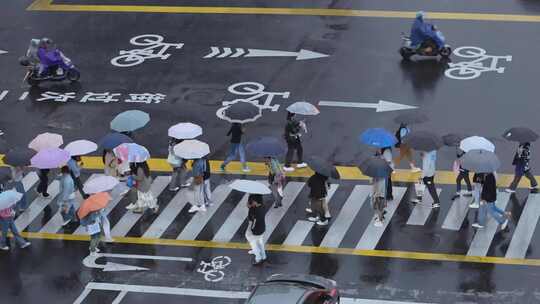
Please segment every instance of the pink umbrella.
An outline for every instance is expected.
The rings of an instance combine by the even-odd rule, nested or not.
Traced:
[[[50,148],[56,148],[60,147],[63,143],[63,139],[61,135],[53,133],[49,133],[48,132],[40,134],[29,143],[28,147],[38,152],[43,149]]]
[[[48,169],[57,168],[65,165],[70,158],[69,152],[59,148],[46,148],[38,152],[35,156],[31,158],[31,166],[41,169]]]

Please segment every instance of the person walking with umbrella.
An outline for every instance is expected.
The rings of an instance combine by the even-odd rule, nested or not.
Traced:
[[[480,208],[478,214],[478,222],[472,224],[472,226],[476,228],[481,229],[485,227],[486,217],[487,213],[497,221],[501,227],[501,230],[505,230],[508,224],[509,220],[510,213],[502,210],[495,205],[497,198],[497,192],[496,179],[494,173],[488,173],[484,175],[484,179],[481,196],[481,201]]]
[[[530,149],[530,142],[520,143],[516,152],[512,163],[515,167],[515,171],[514,178],[510,185],[505,191],[509,193],[514,193],[517,187],[520,180],[524,176],[529,180],[531,189],[531,193],[538,193],[538,184],[534,176],[531,172],[530,163],[531,154]]]
[[[22,195],[21,199],[17,202],[16,207],[16,211],[20,213],[24,212],[28,206],[28,202],[25,189],[22,180],[24,176],[24,167],[22,166],[10,166],[11,174],[11,178],[14,183],[14,187],[17,192],[22,193]]]
[[[104,164],[104,174],[108,176],[116,177],[119,175],[117,167],[118,163],[117,159],[112,150],[108,149],[103,149],[102,160]]]
[[[72,157],[68,160],[67,165],[70,171],[71,176],[74,182],[76,187],[84,199],[88,198],[88,196],[83,190],[83,184],[80,178],[81,172],[81,166],[80,168],[79,162],[81,162],[81,156],[77,155],[73,156],[70,156]]]
[[[50,169],[39,169],[38,171],[39,183],[36,189],[37,193],[41,194],[45,198],[49,197],[49,193],[47,192],[48,188],[48,176],[50,172]]]
[[[62,226],[65,226],[75,219],[75,206],[74,208],[75,200],[75,183],[72,176],[72,173],[68,166],[64,166],[61,168],[60,189],[60,193],[58,199],[58,203],[60,210],[60,212],[64,222],[63,222]]]
[[[137,192],[137,200],[135,204],[131,204],[126,207],[126,209],[131,210],[136,213],[140,213],[144,212],[145,208],[150,208],[154,213],[158,212],[159,207],[157,204],[157,200],[151,191],[152,180],[149,167],[146,161],[142,162],[132,163],[130,165],[131,171]]]
[[[286,179],[285,174],[281,165],[277,159],[270,156],[265,158],[265,163],[269,173],[268,176],[268,180],[274,201],[274,208],[278,208],[282,206],[283,191],[283,187]]]
[[[0,243],[0,250],[8,251],[10,248],[7,244],[8,231],[11,231],[15,241],[19,246],[21,248],[25,248],[31,245],[31,243],[27,241],[20,235],[14,222],[15,212],[12,207],[21,199],[22,193],[17,192],[13,190],[8,190],[0,193],[0,224],[1,228]]]
[[[454,163],[454,170],[457,171],[456,184],[456,193],[451,199],[452,201],[461,196],[462,194],[469,197],[472,196],[472,189],[471,182],[469,176],[469,170],[463,168],[461,164],[461,157],[466,153],[458,148],[457,148],[456,155],[456,159]],[[461,184],[463,180],[466,182],[467,191],[464,193],[461,192]]]
[[[295,113],[289,112],[287,114],[287,122],[285,128],[284,137],[287,143],[287,148],[288,148],[286,156],[284,170],[290,172],[294,171],[294,168],[290,165],[293,159],[293,155],[296,150],[297,157],[297,168],[304,168],[308,166],[303,160],[303,149],[302,145],[301,138],[302,127],[301,122],[295,119]]]
[[[308,179],[307,184],[310,189],[309,199],[313,216],[308,217],[308,221],[314,222],[320,226],[324,226],[328,225],[328,219],[326,218],[324,205],[327,194],[327,183],[328,177],[317,172]]]
[[[432,208],[440,208],[440,202],[439,198],[434,182],[434,178],[436,171],[436,163],[437,151],[433,150],[428,152],[422,151],[420,153],[422,160],[422,181],[432,198],[433,199]],[[416,203],[420,203],[422,199],[422,195],[410,201]]]
[[[226,158],[220,167],[221,171],[225,171],[228,163],[234,159],[238,153],[242,164],[242,172],[249,172],[250,170],[246,163],[244,146],[242,142],[242,137],[245,133],[245,129],[241,123],[232,123],[231,127],[228,132],[226,136],[231,136],[230,142],[230,146],[228,154]]]
[[[181,143],[183,140],[170,137],[169,139],[168,154],[167,162],[172,166],[173,172],[169,186],[169,191],[178,191],[182,187],[186,187],[190,185],[186,183],[187,173],[187,167],[186,165],[187,161],[177,156],[174,152],[174,146]]]
[[[99,209],[99,213],[95,215],[99,219],[105,238],[105,242],[113,242],[111,234],[110,226],[110,222],[107,217],[107,214],[104,203],[108,204],[108,194],[110,198],[111,192],[120,184],[117,178],[109,176],[99,176],[91,179],[86,182],[84,188],[85,193],[89,193],[93,195],[96,194],[91,201],[84,201],[83,204],[90,204],[98,199],[101,201],[92,203],[94,204],[102,204],[90,209]],[[91,205],[86,207],[92,207]]]
[[[207,207],[211,205],[212,205],[211,198],[212,198],[211,189],[211,181],[210,183],[211,175],[211,168],[209,160],[206,156],[202,158],[205,163],[205,169],[203,173],[203,186],[204,202]]]
[[[376,155],[366,159],[360,163],[359,167],[362,173],[367,176],[372,178],[372,188],[371,201],[373,209],[375,210],[376,216],[374,223],[375,227],[382,227],[384,219],[384,210],[387,203],[385,199],[388,196],[386,192],[388,188],[385,183],[393,170],[388,161]]]
[[[264,233],[266,229],[265,220],[265,213],[263,205],[263,199],[261,194],[249,194],[247,205],[248,211],[248,227],[246,230],[245,236],[249,243],[251,248],[251,252],[256,256],[253,265],[260,265],[265,262],[267,258],[264,241]]]
[[[411,132],[405,123],[401,123],[397,130],[395,135],[397,140],[395,147],[399,149],[399,155],[395,158],[394,163],[397,165],[399,165],[403,159],[409,160],[408,161],[412,172],[419,172],[421,169],[416,166],[412,156],[413,155],[411,147],[406,143],[403,142],[405,139]]]
[[[194,203],[188,212],[193,213],[200,211],[206,211],[206,204],[204,192],[204,174],[206,170],[206,161],[202,158],[194,160],[192,167],[194,200]]]
[[[394,165],[392,155],[392,151],[391,147],[385,147],[380,150],[380,157],[385,160],[392,169],[392,172],[394,169]],[[385,199],[390,201],[393,200],[393,190],[392,192],[393,186],[391,177],[391,173],[386,177],[385,184],[386,189],[385,194]]]

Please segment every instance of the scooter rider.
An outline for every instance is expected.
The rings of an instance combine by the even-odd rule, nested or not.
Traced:
[[[55,47],[52,40],[48,38],[42,38],[40,41],[38,50],[37,55],[40,61],[39,72],[39,76],[43,76],[48,74],[52,74],[57,67],[60,67],[65,69],[67,68],[64,62],[64,59],[61,52]]]
[[[435,26],[424,21],[425,14],[422,10],[416,13],[416,17],[411,28],[411,46],[414,48],[419,48],[423,49],[424,53],[428,54],[432,53],[434,48],[441,49],[444,45],[444,38],[441,33],[437,30]]]

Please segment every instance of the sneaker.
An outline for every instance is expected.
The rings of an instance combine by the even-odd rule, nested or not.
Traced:
[[[374,222],[374,226],[377,227],[381,227],[383,226],[383,222],[377,218]]]
[[[463,196],[468,197],[472,197],[472,191],[466,191],[462,193]]]
[[[307,220],[311,222],[318,222],[320,221],[319,217],[308,217]]]
[[[139,214],[144,212],[144,209],[142,208],[135,208],[131,210],[133,213],[139,213]]]
[[[439,208],[440,206],[440,204],[438,203],[433,203],[432,206],[432,208]]]
[[[50,196],[50,194],[46,193],[42,193],[42,196],[46,198]]]
[[[180,186],[182,187],[190,187],[191,185],[191,183],[187,182],[189,183],[185,183]]]
[[[505,230],[507,228],[509,221],[510,220],[506,219],[505,220],[501,225],[501,230]]]
[[[194,205],[187,211],[190,213],[194,213],[200,210],[198,206]]]
[[[155,206],[157,207],[152,208],[153,213],[157,213],[159,210],[159,206]]]
[[[27,241],[22,245],[19,247],[22,249],[26,248],[31,245],[31,243]]]
[[[298,168],[303,168],[307,167],[307,164],[304,162],[300,163],[295,166]]]
[[[421,202],[422,201],[418,198],[413,198],[409,201],[412,203],[415,203],[416,204]]]
[[[452,201],[456,199],[461,196],[459,193],[457,193],[453,195],[451,199]]]
[[[515,193],[515,190],[513,190],[509,188],[505,189],[505,192],[510,193]]]
[[[111,237],[112,238],[105,238],[105,240],[104,241],[108,243],[113,243],[114,241],[115,240]]]
[[[2,246],[4,247],[0,247],[0,250],[7,251],[11,248],[8,246]]]
[[[255,260],[252,264],[254,266],[261,266],[264,262],[264,260],[260,260],[260,261]]]
[[[132,203],[125,207],[127,210],[131,210],[136,208],[136,205]]]
[[[278,208],[282,207],[282,204],[274,204],[274,208]]]
[[[65,226],[69,224],[69,223],[73,220],[69,219],[65,221],[64,221],[62,225],[63,226]]]
[[[483,226],[478,223],[474,223],[473,222],[472,227],[480,229],[484,228],[484,226]]]
[[[412,167],[411,170],[411,172],[419,172],[422,170],[420,168],[416,167]]]
[[[312,213],[312,209],[310,208],[305,208],[305,211],[308,213]]]
[[[539,188],[537,187],[531,187],[530,189],[530,193],[539,193]]]
[[[221,165],[219,171],[220,172],[225,172],[226,170],[225,166],[223,165]]]
[[[249,250],[248,253],[248,254],[252,255],[256,255],[255,254],[253,250]]]
[[[324,219],[326,220],[320,220],[315,223],[320,226],[324,226],[328,225],[329,222],[328,219]]]
[[[243,167],[242,170],[244,172],[249,172],[252,170],[248,167]]]
[[[181,188],[179,187],[173,187],[175,188],[170,188],[169,191],[175,192],[179,190]]]
[[[199,211],[203,211],[203,212],[207,211],[206,206],[204,205],[200,206],[198,206]]]
[[[98,253],[102,251],[98,248],[100,247],[96,247],[95,252]]]
[[[479,207],[479,206],[478,202],[474,202],[470,204],[469,203],[469,208],[476,209],[480,208]]]
[[[289,167],[285,166],[284,165],[283,170],[287,172],[291,172],[295,170],[293,167]]]

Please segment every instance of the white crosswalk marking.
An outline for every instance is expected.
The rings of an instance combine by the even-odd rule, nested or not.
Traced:
[[[248,200],[249,194],[245,194],[238,204],[236,206],[225,222],[214,236],[212,241],[221,242],[230,242],[248,215],[248,209],[246,205]],[[267,179],[263,181],[259,180],[259,182],[263,183],[266,185],[268,185]]]
[[[61,208],[58,208],[58,209],[55,215],[49,220],[47,224],[43,226],[41,230],[38,232],[43,233],[57,233],[62,227],[63,222],[64,222],[63,218],[61,214]],[[80,194],[75,186],[75,191],[77,191],[76,199],[77,205],[74,206],[75,209],[77,209],[79,204],[80,203],[77,203],[82,201],[82,196],[81,198]],[[92,174],[88,180],[93,178],[98,174]]]
[[[373,218],[368,225],[356,247],[356,249],[361,249],[370,250],[375,249],[378,243],[396,210],[401,202],[404,195],[407,189],[404,187],[394,187],[393,189],[394,201],[389,202],[386,209],[387,213],[382,227],[375,227],[374,224],[375,219]]]
[[[526,204],[521,214],[520,218],[505,256],[507,258],[517,258],[522,259],[526,257],[526,253],[531,241],[537,225],[540,214],[540,194],[529,194]]]
[[[107,206],[104,211],[104,215],[107,216],[118,204],[122,199],[124,197],[125,193],[121,193],[128,190],[127,186],[123,183],[121,183],[111,192],[112,199]],[[83,226],[79,226],[74,232],[73,234],[78,235],[84,235],[88,234],[86,228]]]
[[[182,240],[195,240],[199,234],[204,228],[209,221],[228,196],[232,189],[226,185],[219,185],[212,193],[212,198],[213,206],[209,207],[206,212],[198,212],[196,213],[178,236],[177,239]]]
[[[264,235],[264,241],[267,242],[269,238],[278,225],[281,220],[285,215],[290,206],[292,205],[305,184],[300,182],[294,182],[292,181],[287,183],[284,189],[284,195],[282,201],[282,207],[278,208],[270,208],[266,214],[265,219],[266,229]]]
[[[50,196],[46,198],[40,196],[36,198],[22,214],[18,216],[14,223],[19,231],[24,231],[32,222],[43,210],[48,205],[52,202],[59,193],[59,182],[55,180],[48,187],[48,192]]]
[[[450,230],[459,231],[468,212],[469,206],[473,199],[472,197],[461,196],[454,200],[450,209],[443,223],[442,228]]]
[[[39,178],[36,172],[30,172],[23,177],[22,181],[25,191],[28,191],[38,182]]]
[[[364,204],[371,191],[371,187],[366,185],[359,185],[354,188],[352,192],[326,234],[320,245],[322,247],[338,248],[339,246],[356,217],[359,211]]]
[[[193,196],[193,192],[186,188],[179,191],[161,212],[151,225],[143,235],[143,237],[148,238],[160,238],[169,226],[173,223],[175,219],[181,211]]]
[[[118,236],[122,237],[126,235],[142,216],[142,213],[135,213],[130,211],[126,211],[124,215],[118,222],[111,231],[111,234],[113,237]],[[157,176],[154,180],[151,186],[151,191],[156,199],[160,194],[165,188],[168,184],[170,180],[170,176]]]
[[[425,188],[423,196],[423,201],[415,206],[414,207],[407,222],[407,225],[424,225],[431,214],[433,209],[430,205],[433,203],[433,199],[429,193],[430,192]],[[437,193],[439,197],[442,189],[437,188]]]
[[[295,225],[296,230],[290,231],[284,243],[288,245],[302,245],[302,244],[314,225],[314,223],[308,221],[300,220],[300,222],[306,222],[301,224]],[[339,185],[337,184],[331,184],[330,188],[328,191],[326,199],[330,206],[331,200],[337,189]]]
[[[488,214],[486,223],[484,228],[477,230],[468,250],[467,255],[470,256],[486,256],[489,249],[490,245],[499,226],[497,222]],[[511,194],[504,192],[498,192],[496,204],[500,209],[505,210],[509,200]]]

